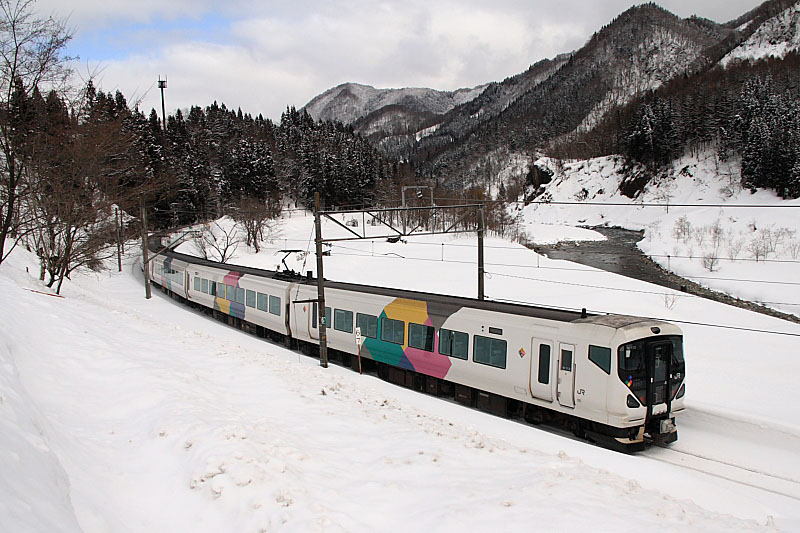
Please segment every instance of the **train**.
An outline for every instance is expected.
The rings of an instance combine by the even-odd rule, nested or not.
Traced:
[[[346,365],[373,371],[389,382],[440,396],[448,396],[460,403],[505,417],[520,417],[533,424],[545,423],[561,425],[580,437],[620,451],[636,452],[652,444],[666,445],[677,440],[676,416],[685,409],[685,367],[682,330],[669,322],[625,315],[601,314],[492,301],[326,280],[324,320],[329,357]],[[224,264],[178,252],[151,242],[154,255],[148,266],[151,282],[173,297],[235,327],[257,335],[281,341],[308,354],[318,354],[323,315],[318,303],[316,279],[289,271],[274,271]]]

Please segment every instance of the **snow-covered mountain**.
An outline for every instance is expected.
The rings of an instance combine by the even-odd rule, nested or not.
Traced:
[[[594,131],[622,131],[621,110],[661,87],[678,89],[682,79],[689,79],[708,84],[708,90],[717,92],[712,79],[699,79],[720,64],[726,65],[735,59],[773,57],[781,58],[800,48],[800,3],[796,0],[768,0],[756,8],[725,24],[695,17],[682,19],[652,2],[630,8],[595,33],[581,49],[533,64],[526,72],[470,90],[443,93],[429,89],[401,89],[379,90],[365,85],[345,84],[320,94],[305,107],[314,118],[347,122],[392,160],[409,160],[419,174],[435,179],[438,184],[458,188],[474,185],[487,186],[487,181],[502,173],[504,161],[530,160],[531,154],[573,141]],[[609,153],[607,146],[595,155]],[[617,119],[615,129],[607,125]]]
[[[757,27],[750,37],[726,55],[720,62],[723,67],[737,61],[751,61],[771,57],[783,59],[789,52],[800,50],[800,1],[787,8],[777,15],[767,20]]]
[[[382,108],[389,106],[419,114],[443,114],[456,106],[473,99],[485,89],[486,85],[453,91],[441,91],[425,88],[377,89],[371,86],[354,83],[345,83],[326,91],[311,100],[304,108],[314,120],[335,121],[350,124]]]
[[[478,98],[451,111],[435,133],[421,139],[415,148],[415,165],[425,174],[437,176],[449,175],[478,180],[483,179],[477,172],[483,160],[502,147],[530,151],[564,135],[594,127],[611,109],[626,103],[636,96],[658,87],[678,77],[708,68],[718,60],[710,51],[736,31],[708,20],[694,18],[682,19],[650,2],[627,10],[591,37],[584,47],[571,54],[543,79],[509,102],[504,93],[491,86]],[[507,85],[507,81],[499,85],[499,89]]]

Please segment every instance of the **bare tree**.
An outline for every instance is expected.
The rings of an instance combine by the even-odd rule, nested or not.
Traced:
[[[117,187],[109,183],[109,179],[119,167],[120,151],[130,150],[133,142],[122,130],[121,119],[94,120],[87,114],[68,110],[63,100],[51,92],[44,107],[47,111],[40,119],[40,127],[29,143],[33,146],[28,164],[30,193],[22,200],[25,210],[32,215],[29,239],[40,258],[42,279],[45,273],[49,274],[48,287],[56,283],[58,293],[63,282],[75,269],[85,266],[100,268],[104,260],[115,253],[117,228],[114,209],[119,198]]]
[[[716,248],[711,252],[707,253],[703,256],[702,261],[703,265],[708,271],[713,273],[719,269],[719,261],[718,252]]]
[[[272,202],[268,202],[260,201],[254,198],[245,198],[239,202],[239,204],[232,212],[232,217],[238,226],[243,229],[246,237],[246,245],[253,248],[256,254],[260,251],[261,243],[269,236],[272,226],[270,222],[280,212],[280,205],[275,206]]]
[[[27,192],[25,180],[29,153],[28,134],[32,128],[31,119],[30,98],[40,85],[46,85],[55,89],[62,89],[69,75],[68,58],[61,54],[73,34],[63,22],[51,18],[37,18],[32,11],[34,0],[0,0],[0,150],[2,157],[0,163],[0,263],[11,251],[4,248],[7,236],[19,239],[19,222],[23,217],[20,211],[20,200]]]
[[[755,260],[757,262],[762,259],[765,259],[769,251],[769,247],[763,235],[761,235],[752,239],[748,245],[747,249]]]
[[[736,237],[732,230],[728,236],[727,244],[728,250],[728,258],[733,262],[735,262],[739,255],[744,245],[744,240]]]
[[[238,245],[245,241],[238,234],[236,224],[227,229],[215,221],[205,226],[198,236],[194,237],[193,241],[196,249],[204,258],[225,263],[233,258]]]

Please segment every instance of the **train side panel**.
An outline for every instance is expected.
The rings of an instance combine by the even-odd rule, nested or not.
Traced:
[[[243,276],[239,272],[200,265],[190,265],[188,269],[189,279],[189,299],[224,314],[235,317],[285,335],[288,331],[286,325],[286,294],[288,282],[253,276]]]

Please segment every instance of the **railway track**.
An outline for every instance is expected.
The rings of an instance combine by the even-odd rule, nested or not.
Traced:
[[[704,455],[678,449],[661,447],[652,447],[641,453],[644,457],[699,472],[715,477],[800,501],[800,480],[785,476],[768,473],[752,468],[712,458]]]

